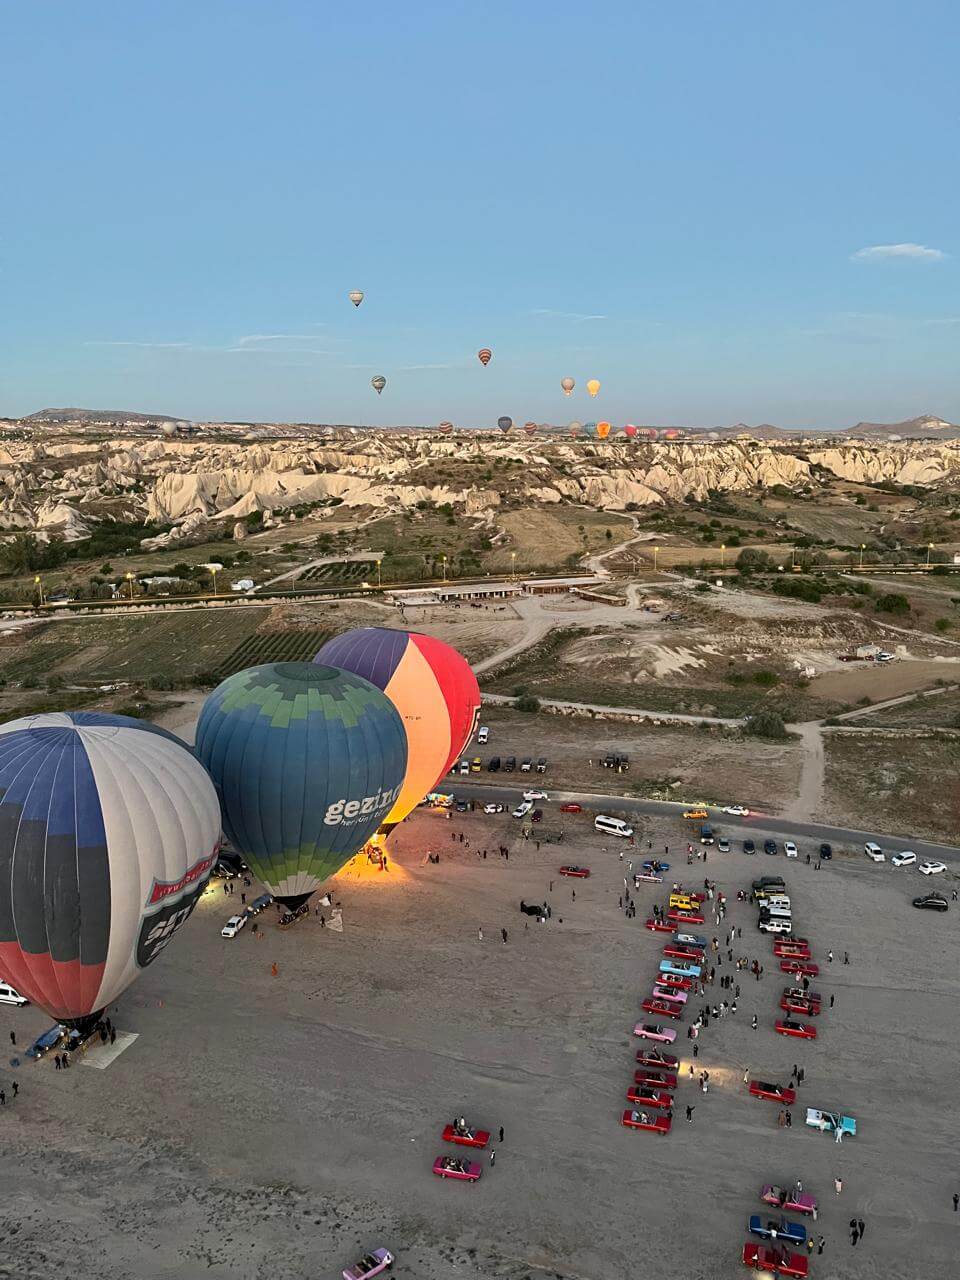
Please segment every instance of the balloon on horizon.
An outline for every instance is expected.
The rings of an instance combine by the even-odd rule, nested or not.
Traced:
[[[221,843],[221,813],[213,783],[188,746],[168,731],[130,717],[88,712],[67,712],[25,717],[0,725],[0,961],[4,980],[59,1022],[89,1027],[166,947],[193,910],[209,878]]]
[[[206,699],[197,722],[196,753],[208,770],[220,797],[225,833],[273,895],[291,907],[300,906],[322,882],[334,874],[362,848],[397,802],[407,766],[407,742],[403,722],[389,699],[370,682],[352,673],[315,663],[285,662],[255,666],[226,678]]]
[[[611,424],[606,421],[601,421],[596,424],[596,431],[597,437],[601,440],[606,440],[610,434],[611,430]]]
[[[497,424],[499,428],[503,433],[507,433],[513,425],[513,419],[505,415],[499,418]]]
[[[366,627],[346,631],[328,641],[318,652],[313,662],[329,664],[364,678],[387,696],[402,720],[407,740],[407,762],[402,788],[392,809],[381,822],[381,829],[387,834],[442,780],[473,736],[480,712],[480,694],[476,678],[465,658],[453,647],[427,634],[390,628]]]

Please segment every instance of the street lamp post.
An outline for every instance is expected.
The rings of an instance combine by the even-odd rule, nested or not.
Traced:
[[[378,589],[382,587],[381,570],[382,558],[377,558],[376,562],[377,568],[377,585]]]
[[[926,564],[929,568],[931,557],[931,553],[934,548],[934,543],[928,543],[927,547]]]
[[[129,591],[129,595],[131,602],[134,598],[134,592],[133,588],[134,576],[132,572],[128,571],[125,576],[128,583]]]
[[[35,576],[35,585],[37,588],[40,608],[45,604],[44,597],[42,580],[39,574]]]
[[[860,546],[860,551],[859,566],[861,570],[863,567],[863,557],[865,549],[865,544],[861,543]]]
[[[515,581],[516,575],[516,550],[511,551],[511,578]]]
[[[213,593],[216,598],[217,592],[217,568],[211,565],[209,566],[213,581]]]
[[[657,565],[658,563],[658,556],[660,548],[657,546],[653,546],[654,564],[654,573],[657,573],[658,569]]]
[[[722,543],[720,548],[721,552],[721,569],[723,570],[725,567],[725,557],[726,545]]]
[[[446,572],[447,557],[445,553],[442,556],[442,580],[444,583],[447,581]]]

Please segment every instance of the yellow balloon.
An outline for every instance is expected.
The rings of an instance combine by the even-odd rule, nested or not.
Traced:
[[[601,383],[595,379],[591,379],[586,384],[588,392],[591,397],[595,397],[598,395]]]

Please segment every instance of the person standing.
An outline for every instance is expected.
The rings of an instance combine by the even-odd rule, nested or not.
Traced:
[[[16,1034],[14,1030],[11,1030],[9,1034],[10,1036],[10,1041],[12,1046],[16,1046]]]
[[[55,1064],[55,1068],[57,1071],[61,1070],[61,1064],[60,1055],[56,1054],[54,1060]],[[955,1195],[955,1210],[956,1208],[956,1202],[957,1198]]]
[[[953,1201],[953,1206],[954,1212],[958,1212],[958,1209],[960,1209],[960,1193],[955,1192],[952,1197]]]
[[[862,1239],[865,1232],[865,1224],[863,1220],[858,1220],[857,1225],[860,1238]]]
[[[825,1238],[821,1235],[820,1235],[817,1242],[817,1250],[819,1256],[823,1253],[825,1245]]]
[[[829,1007],[833,1009],[835,1002],[835,994],[830,994]]]
[[[496,1154],[496,1149],[492,1149],[490,1155],[490,1162],[491,1168],[495,1164]]]
[[[840,1196],[842,1189],[842,1179],[839,1177],[835,1177],[834,1182],[836,1196]]]
[[[693,1114],[695,1107],[688,1105],[686,1107],[686,1123],[692,1123]]]
[[[482,927],[478,927],[478,939],[482,944],[483,938],[483,932]]]
[[[19,1090],[19,1085],[17,1081],[12,1082],[13,1097],[15,1098],[18,1096]]]
[[[501,1125],[499,1129],[499,1140],[502,1144],[504,1140],[504,1127]]]
[[[753,1030],[756,1031],[758,1028],[758,1018],[755,1013],[752,1017],[751,1025]]]
[[[506,944],[508,940],[508,933],[505,927],[501,929],[502,939],[502,943]]]

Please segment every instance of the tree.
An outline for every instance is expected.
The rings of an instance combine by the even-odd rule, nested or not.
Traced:
[[[528,694],[524,694],[516,698],[514,705],[516,711],[532,713],[540,711],[540,701],[535,696]]]
[[[875,611],[889,613],[901,616],[910,614],[910,603],[907,597],[900,593],[887,593],[876,598]]]
[[[748,547],[740,551],[737,557],[736,566],[741,573],[748,573],[760,571],[767,571],[773,568],[773,561],[770,555],[761,549]]]
[[[774,710],[761,710],[750,715],[744,720],[743,732],[751,736],[775,739],[783,739],[789,736],[782,716]]]

